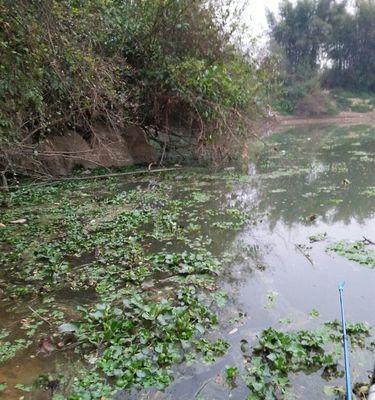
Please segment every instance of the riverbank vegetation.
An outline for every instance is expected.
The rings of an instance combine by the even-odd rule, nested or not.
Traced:
[[[375,30],[373,22],[375,18],[375,3],[371,0],[356,1],[352,10],[347,1],[339,2],[331,0],[313,0],[297,1],[294,5],[291,1],[285,0],[280,5],[278,14],[269,13],[268,17],[272,44],[271,49],[281,57],[284,66],[282,74],[285,85],[284,95],[278,104],[279,109],[285,112],[307,113],[321,106],[322,100],[327,114],[338,112],[343,104],[342,98],[337,100],[324,93],[322,89],[342,89],[354,91],[353,98],[363,97],[363,93],[368,97],[375,99]],[[354,111],[363,112],[371,110],[372,106],[367,103],[367,107],[363,105],[353,105]]]
[[[135,124],[145,129],[149,138],[165,144],[157,133],[176,137],[181,143],[188,142],[191,151],[221,161],[236,154],[232,148],[241,148],[241,137],[247,133],[253,120],[262,113],[273,85],[272,65],[266,61],[261,63],[241,48],[240,38],[244,33],[235,2],[216,0],[148,0],[144,1],[94,0],[83,2],[72,0],[30,3],[22,0],[12,2],[4,1],[0,2],[0,43],[2,54],[0,85],[0,164],[5,172],[28,172],[19,156],[33,157],[38,150],[37,143],[55,134],[64,135],[67,130],[74,130],[87,140],[93,133],[92,125],[99,120],[119,130],[128,124]]]

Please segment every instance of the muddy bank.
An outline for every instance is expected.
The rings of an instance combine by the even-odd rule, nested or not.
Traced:
[[[37,143],[33,143],[29,137],[11,148],[3,149],[6,156],[7,165],[4,169],[19,171],[26,175],[57,176],[66,176],[72,174],[73,170],[80,167],[87,169],[119,167],[153,163],[157,161],[157,152],[147,139],[144,131],[141,127],[134,125],[129,125],[117,130],[101,122],[92,124],[89,132],[79,132],[72,130],[59,134],[54,134],[49,136]]]
[[[345,126],[354,125],[375,125],[375,111],[364,113],[359,113],[347,111],[343,111],[339,115],[331,116],[309,117],[285,116],[279,115],[275,118],[274,122],[273,131],[280,131],[288,127],[295,127],[305,125],[312,125],[316,124],[333,125]]]

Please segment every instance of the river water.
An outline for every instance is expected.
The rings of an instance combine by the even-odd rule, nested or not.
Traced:
[[[345,296],[347,319],[353,322],[366,322],[375,327],[374,269],[363,266],[326,250],[329,243],[344,240],[357,240],[375,237],[375,130],[364,127],[347,128],[335,127],[305,127],[276,134],[270,137],[256,162],[249,167],[249,183],[238,183],[236,201],[242,202],[261,215],[261,222],[245,229],[237,235],[233,242],[234,252],[242,252],[244,247],[249,252],[247,261],[231,266],[224,281],[232,294],[231,303],[247,316],[235,333],[227,336],[232,343],[232,352],[215,371],[218,375],[224,365],[236,363],[241,356],[238,351],[241,339],[253,340],[259,332],[270,326],[283,329],[283,320],[289,319],[288,329],[307,329],[340,317],[339,310],[338,283],[346,281]],[[172,398],[193,399],[196,388],[205,385],[202,393],[206,399],[246,398],[246,388],[240,386],[234,391],[226,391],[218,378],[211,380],[213,373],[212,368],[199,372],[193,371],[189,377],[185,376],[168,390]],[[323,389],[327,385],[343,385],[343,379],[327,383],[319,373],[308,375],[300,374],[294,377],[294,394],[300,399],[320,399],[325,397]],[[369,371],[373,368],[374,354],[363,352],[352,360],[353,380],[366,381]],[[322,233],[327,235],[324,241],[310,243],[308,237]],[[319,311],[318,319],[309,315],[312,309]],[[232,332],[232,325],[227,325],[227,333]],[[261,264],[261,268],[254,268],[254,263]],[[306,246],[299,250],[298,245]]]
[[[260,332],[270,326],[283,330],[312,329],[339,317],[338,282],[345,281],[346,317],[352,322],[366,322],[375,328],[375,265],[361,265],[326,249],[331,244],[343,240],[357,241],[366,238],[375,242],[375,129],[368,127],[309,126],[271,135],[261,147],[245,176],[226,171],[224,180],[216,173],[211,175],[206,172],[192,170],[191,174],[180,179],[177,172],[173,190],[177,199],[193,188],[210,196],[202,203],[201,208],[219,209],[223,207],[240,207],[252,216],[252,222],[235,231],[227,232],[205,225],[205,234],[212,239],[212,252],[222,257],[227,254],[229,260],[219,278],[219,286],[228,292],[228,302],[219,312],[219,330],[212,334],[224,336],[231,346],[227,354],[212,364],[197,363],[174,366],[174,382],[164,391],[152,390],[119,394],[119,398],[146,399],[245,399],[249,391],[240,381],[234,389],[229,389],[222,378],[226,365],[242,365],[241,339],[253,343]],[[35,349],[30,348],[0,367],[0,382],[8,383],[8,388],[17,383],[29,384],[38,374],[62,368],[68,370],[75,357],[54,353],[48,357],[41,355],[35,356]],[[294,398],[314,400],[325,398],[324,387],[328,385],[343,385],[343,377],[328,382],[323,379],[320,371],[307,375],[302,373],[291,376]],[[364,350],[352,355],[352,373],[354,381],[366,381],[374,362],[374,353]],[[47,394],[29,394],[7,389],[4,399],[33,398],[49,398]],[[62,301],[73,307],[87,301],[84,293],[75,297],[62,295]],[[17,318],[4,311],[0,312],[3,323],[8,329]],[[310,243],[309,237],[320,234],[324,240]]]

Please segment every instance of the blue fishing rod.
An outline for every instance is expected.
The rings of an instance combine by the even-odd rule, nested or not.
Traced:
[[[341,316],[343,336],[344,359],[345,369],[346,391],[346,400],[351,400],[352,396],[350,371],[349,356],[349,343],[346,331],[346,325],[344,309],[343,290],[344,290],[345,282],[341,282],[339,285],[340,306],[341,312]]]

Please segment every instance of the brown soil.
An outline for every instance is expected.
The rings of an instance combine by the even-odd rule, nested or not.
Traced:
[[[285,116],[278,115],[275,119],[273,129],[273,131],[279,131],[285,128],[297,126],[316,124],[333,125],[342,125],[346,126],[351,125],[375,125],[375,110],[367,113],[346,112],[342,112],[339,114],[334,116],[312,117],[307,117]]]
[[[115,130],[111,127],[102,123],[92,124],[92,134],[87,140],[74,131],[68,131],[61,135],[51,135],[37,145],[30,143],[26,146],[7,150],[8,156],[13,166],[23,173],[35,175],[60,176],[69,176],[76,167],[83,167],[87,169],[98,167],[110,168],[141,164],[148,164],[156,162],[157,156],[153,147],[148,143],[145,133],[139,126],[129,125],[120,130]]]

